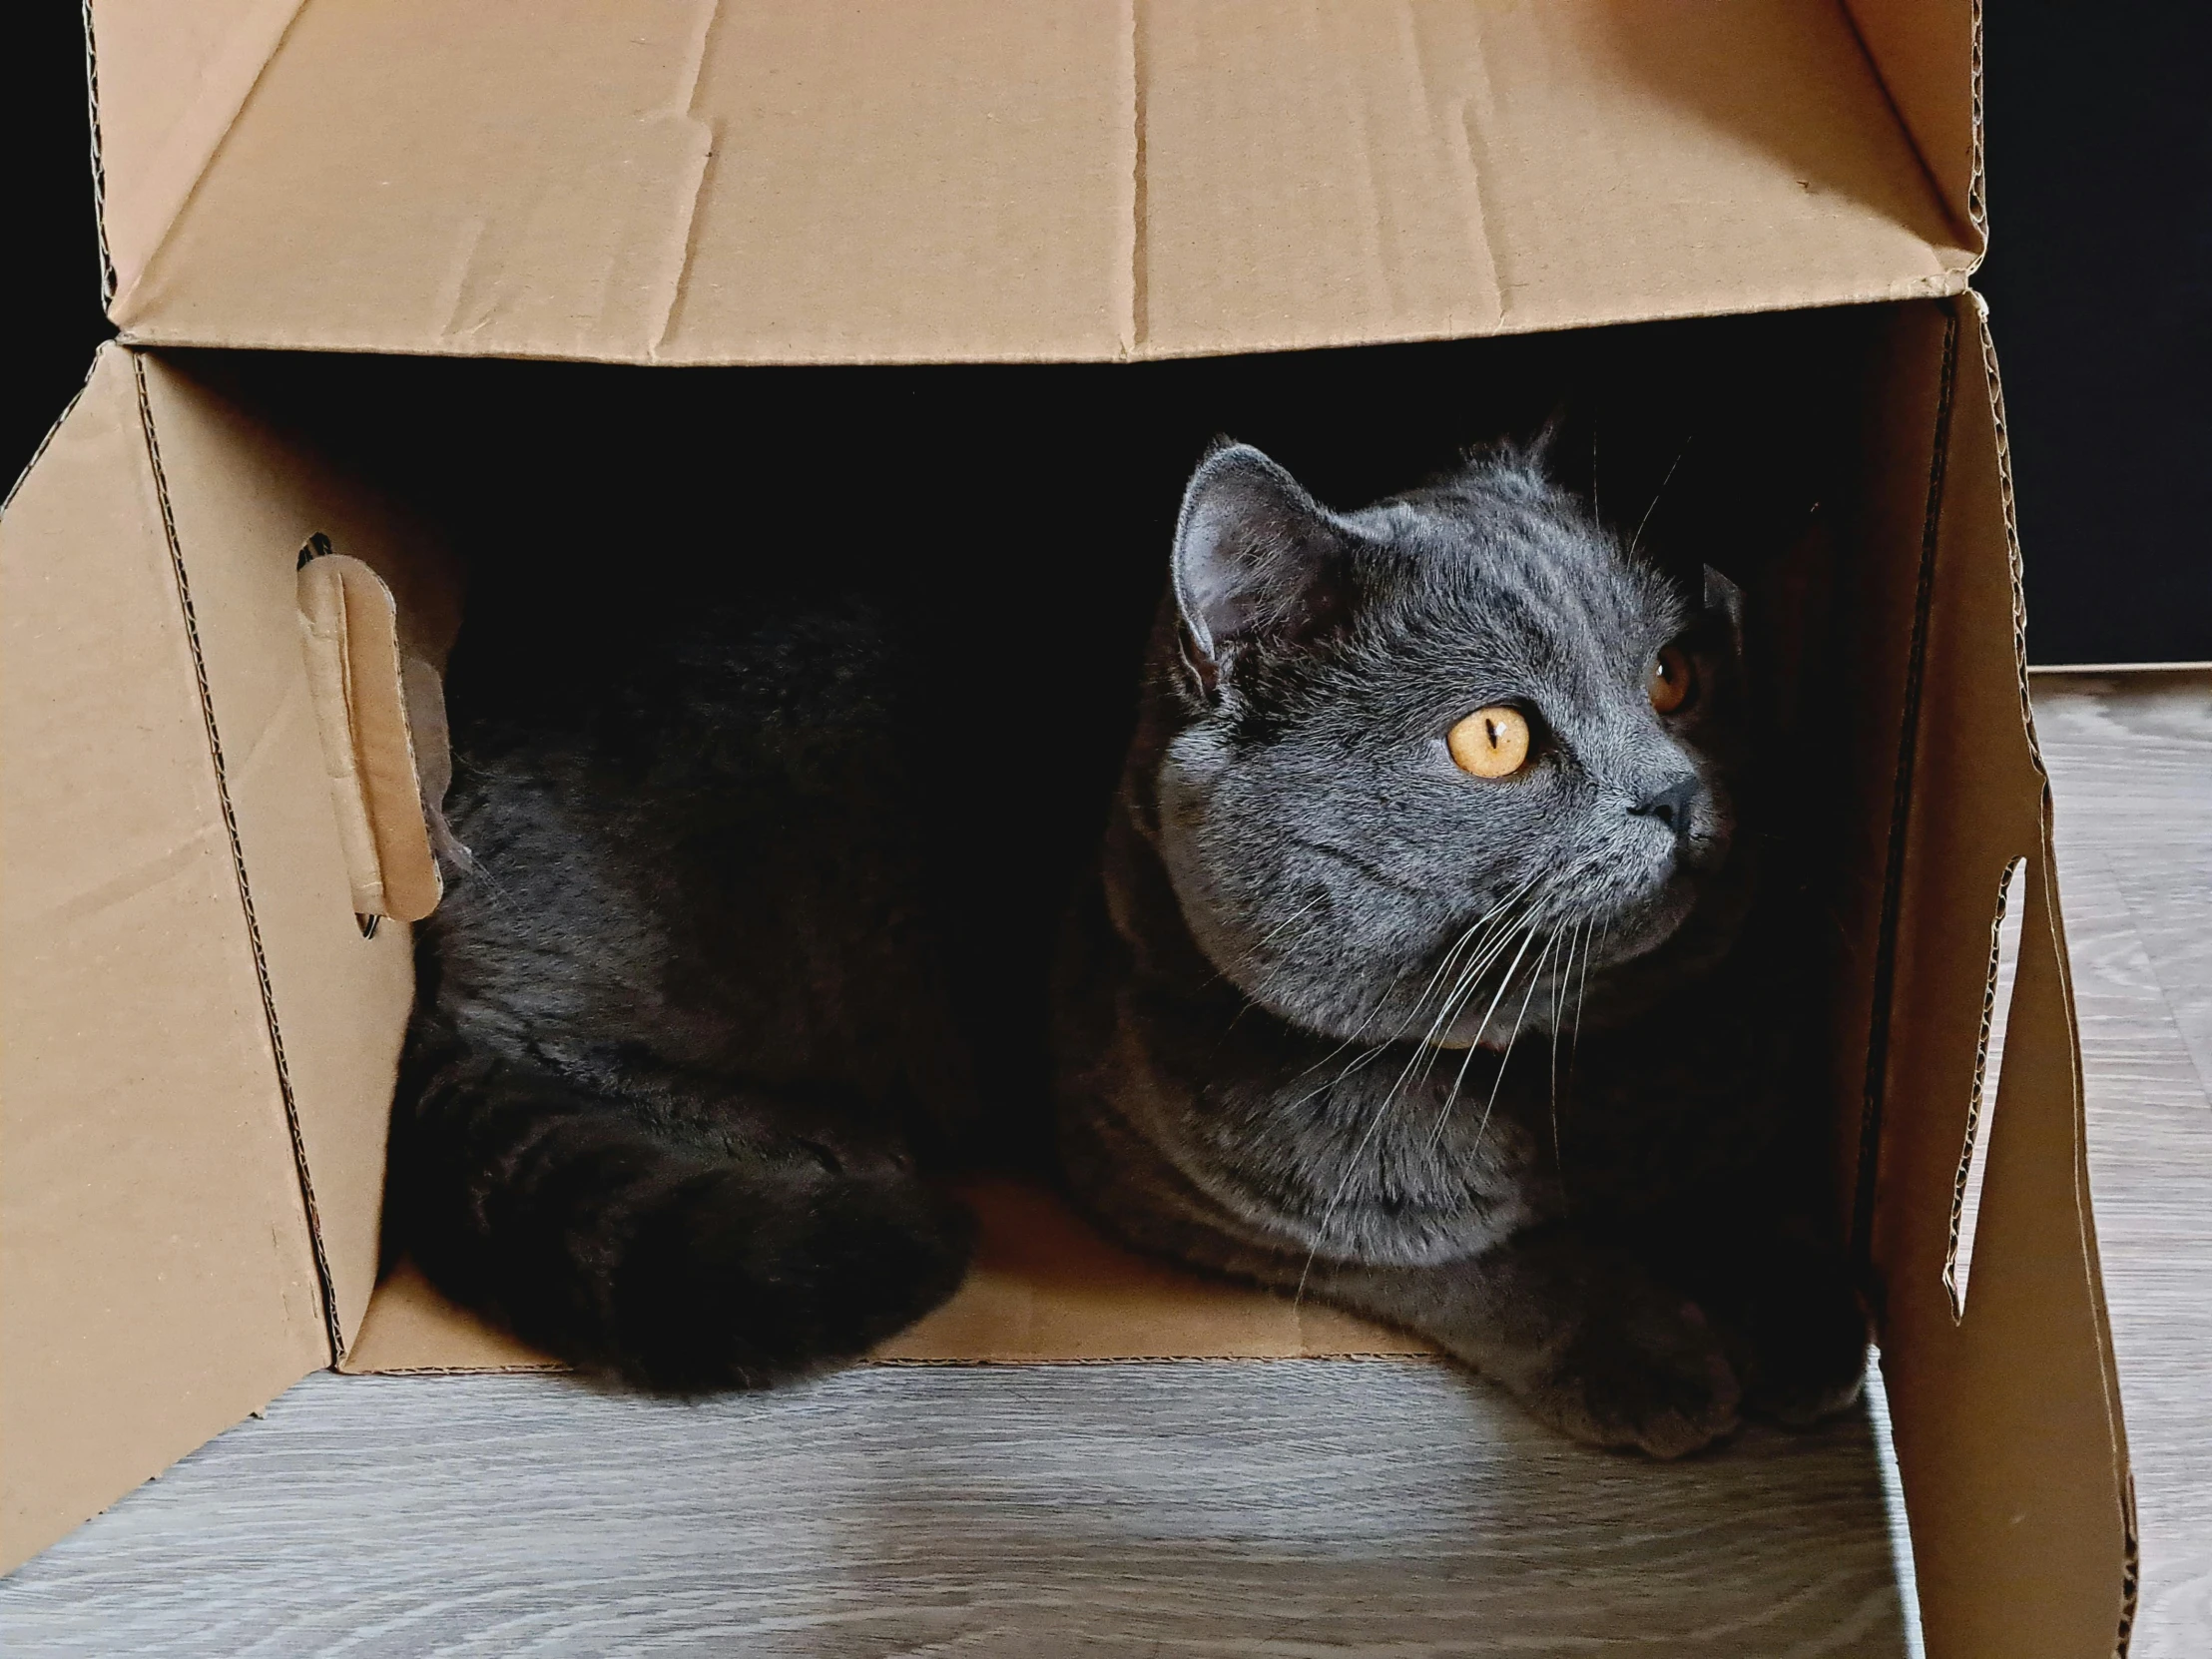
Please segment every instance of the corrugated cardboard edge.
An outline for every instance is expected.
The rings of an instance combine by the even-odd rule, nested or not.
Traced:
[[[95,0],[80,0],[84,33],[96,230],[101,264],[103,307],[113,307],[152,264],[154,257],[195,195],[307,0],[279,0],[260,8],[277,19],[272,28],[265,17],[261,40],[245,42],[246,51],[232,55],[224,74],[203,77],[194,109],[200,118],[180,123],[192,141],[172,170],[172,182],[156,215],[161,228],[147,240],[142,259],[126,277],[116,265],[109,221],[110,194],[101,123]],[[133,27],[146,27],[144,19],[135,21]]]
[[[228,773],[185,557],[178,535],[142,355],[132,350],[130,360],[145,443],[194,668],[201,713],[250,947],[278,1090],[282,1102],[315,1271],[317,1297],[332,1364],[343,1356],[345,1343],[323,1239],[294,1089],[287,1064],[266,948],[262,937]]]
[[[1965,0],[1967,93],[1964,178],[1956,190],[1949,181],[1955,178],[1936,150],[1934,136],[1914,116],[1915,99],[1899,81],[1903,65],[1891,66],[1892,56],[1907,52],[1888,27],[1874,21],[1885,9],[1870,0],[1843,0],[1846,20],[1867,56],[1900,125],[1915,150],[1932,187],[1954,221],[1954,228],[1965,231],[1966,273],[1978,268],[1986,254],[1988,231],[1986,208],[1983,77],[1984,49],[1983,0]],[[1923,0],[1903,0],[1903,12],[1925,30],[1943,27],[1939,12]]]
[[[1941,473],[1930,490],[1936,535],[1918,673],[1923,676],[1904,864],[1888,872],[1901,891],[1884,906],[1900,923],[1884,937],[1890,1014],[1885,1076],[1869,1104],[1880,1113],[1870,1266],[1882,1276],[1883,1361],[1913,1525],[1928,1649],[1942,1659],[1992,1652],[2084,1659],[2125,1650],[2138,1592],[2132,1489],[2089,1191],[2080,1054],[2051,833],[2052,803],[2026,700],[2020,563],[1999,380],[1983,307],[1970,295],[1953,305],[1944,354],[1952,385]],[[1970,1299],[1961,1316],[1941,1284],[1961,1130],[1971,1121],[1990,919],[2002,854],[2027,856],[2026,906],[2004,1063],[1987,1142]]]
[[[100,263],[101,300],[103,312],[113,303],[116,289],[116,276],[107,228],[106,182],[101,133],[99,83],[95,25],[91,0],[79,0],[84,47],[90,165],[97,250]]]
[[[2140,1596],[2140,1540],[2135,1493],[2090,1189],[2078,1014],[2058,892],[2054,825],[2054,799],[2035,724],[2027,658],[2024,563],[2018,523],[2005,402],[1986,299],[1969,289],[1962,301],[1971,308],[1994,428],[2000,507],[2010,575],[2014,660],[2020,717],[2032,765],[2042,782],[2040,819],[2045,910],[2071,1041],[2076,1153],[2073,1172],[2085,1273],[2100,1350],[2100,1367],[2121,1502],[2123,1537],[2121,1596],[2113,1649],[2116,1659],[2126,1659]],[[1980,0],[1975,0],[1974,174],[1977,190],[1982,176]]]

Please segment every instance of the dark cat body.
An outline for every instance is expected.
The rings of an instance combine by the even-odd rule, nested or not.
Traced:
[[[1192,481],[1104,858],[1069,927],[1056,1008],[1060,1155],[1073,1195],[1133,1245],[1421,1330],[1579,1437],[1676,1453],[1725,1432],[1743,1403],[1806,1420],[1852,1397],[1864,1334],[1843,1278],[1804,1220],[1812,1115],[1787,1086],[1792,919],[1759,886],[1760,809],[1728,605],[1645,568],[1516,457],[1480,458],[1438,484],[1353,515],[1328,514],[1254,451],[1217,453]],[[1068,739],[1077,670],[985,617],[990,579],[950,594],[940,572],[884,585],[827,566],[810,578],[645,606],[601,645],[588,608],[561,621],[562,651],[479,605],[456,663],[451,832],[468,849],[420,940],[421,987],[393,1127],[387,1235],[450,1294],[561,1356],[660,1389],[761,1385],[860,1353],[949,1295],[965,1264],[967,1221],[930,1181],[938,1162],[1005,1161],[1044,1097],[1045,927],[1065,890],[1054,826],[1090,818],[1092,742]],[[1477,781],[1445,758],[1450,721],[1483,704],[1526,706],[1536,742],[1523,776]],[[1640,675],[1670,640],[1695,654],[1705,700],[1656,723]]]
[[[1140,723],[1104,851],[1104,881],[1071,936],[1061,1014],[1063,1152],[1071,1185],[1092,1212],[1138,1246],[1363,1311],[1426,1334],[1578,1437],[1678,1454],[1728,1431],[1743,1406],[1808,1421],[1854,1397],[1866,1335],[1841,1268],[1808,1222],[1819,1121],[1788,1084],[1790,1038],[1801,1016],[1792,925],[1779,900],[1755,905],[1761,832],[1729,589],[1697,595],[1639,565],[1526,463],[1508,455],[1360,514],[1329,514],[1255,452],[1228,450],[1203,466],[1186,501],[1173,602],[1156,633]],[[1448,728],[1485,704],[1522,708],[1538,733],[1528,766],[1506,779],[1469,778],[1445,753]],[[1646,691],[1646,666],[1673,641],[1693,657],[1702,700],[1662,716]]]
[[[654,1386],[686,1390],[763,1383],[865,1349],[948,1295],[964,1269],[966,1218],[925,1183],[916,1161],[957,1134],[974,1105],[960,1019],[952,1007],[932,835],[944,820],[923,719],[931,673],[874,609],[797,594],[707,608],[681,625],[617,646],[565,695],[458,697],[449,829],[468,853],[419,939],[421,982],[394,1127],[389,1232],[445,1290],[556,1353]]]

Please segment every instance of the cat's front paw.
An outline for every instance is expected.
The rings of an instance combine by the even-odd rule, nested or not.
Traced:
[[[1694,1452],[1730,1434],[1738,1425],[1743,1391],[1719,1340],[1696,1305],[1656,1291],[1595,1310],[1560,1348],[1556,1358],[1524,1395],[1536,1415],[1575,1438],[1601,1446],[1638,1449],[1663,1459]]]
[[[1807,1253],[1783,1258],[1784,1265],[1759,1286],[1731,1348],[1745,1386],[1745,1410],[1791,1428],[1810,1428],[1849,1409],[1860,1397],[1869,1337],[1868,1325],[1841,1262]]]

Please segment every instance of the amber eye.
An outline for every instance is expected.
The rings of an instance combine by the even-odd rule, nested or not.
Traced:
[[[1697,688],[1695,670],[1690,658],[1677,646],[1671,644],[1661,648],[1647,671],[1646,680],[1647,693],[1654,710],[1663,715],[1670,715],[1687,707],[1694,698]]]
[[[1518,710],[1503,705],[1483,708],[1454,724],[1446,739],[1452,759],[1465,773],[1482,778],[1503,778],[1519,770],[1526,762],[1532,741],[1527,718]]]

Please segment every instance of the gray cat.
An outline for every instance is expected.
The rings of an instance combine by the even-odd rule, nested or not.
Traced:
[[[1735,589],[1710,571],[1696,590],[1640,562],[1520,451],[1495,450],[1433,484],[1354,512],[1330,512],[1258,450],[1221,446],[1190,479],[1100,879],[1069,932],[1058,1001],[1060,1146],[1078,1201],[1136,1247],[1359,1311],[1427,1336],[1576,1438],[1677,1456],[1727,1434],[1746,1411],[1808,1424],[1856,1399],[1867,1330],[1842,1264],[1810,1218],[1820,1124],[1787,1072],[1799,990],[1789,917],[1760,895],[1760,818]]]

